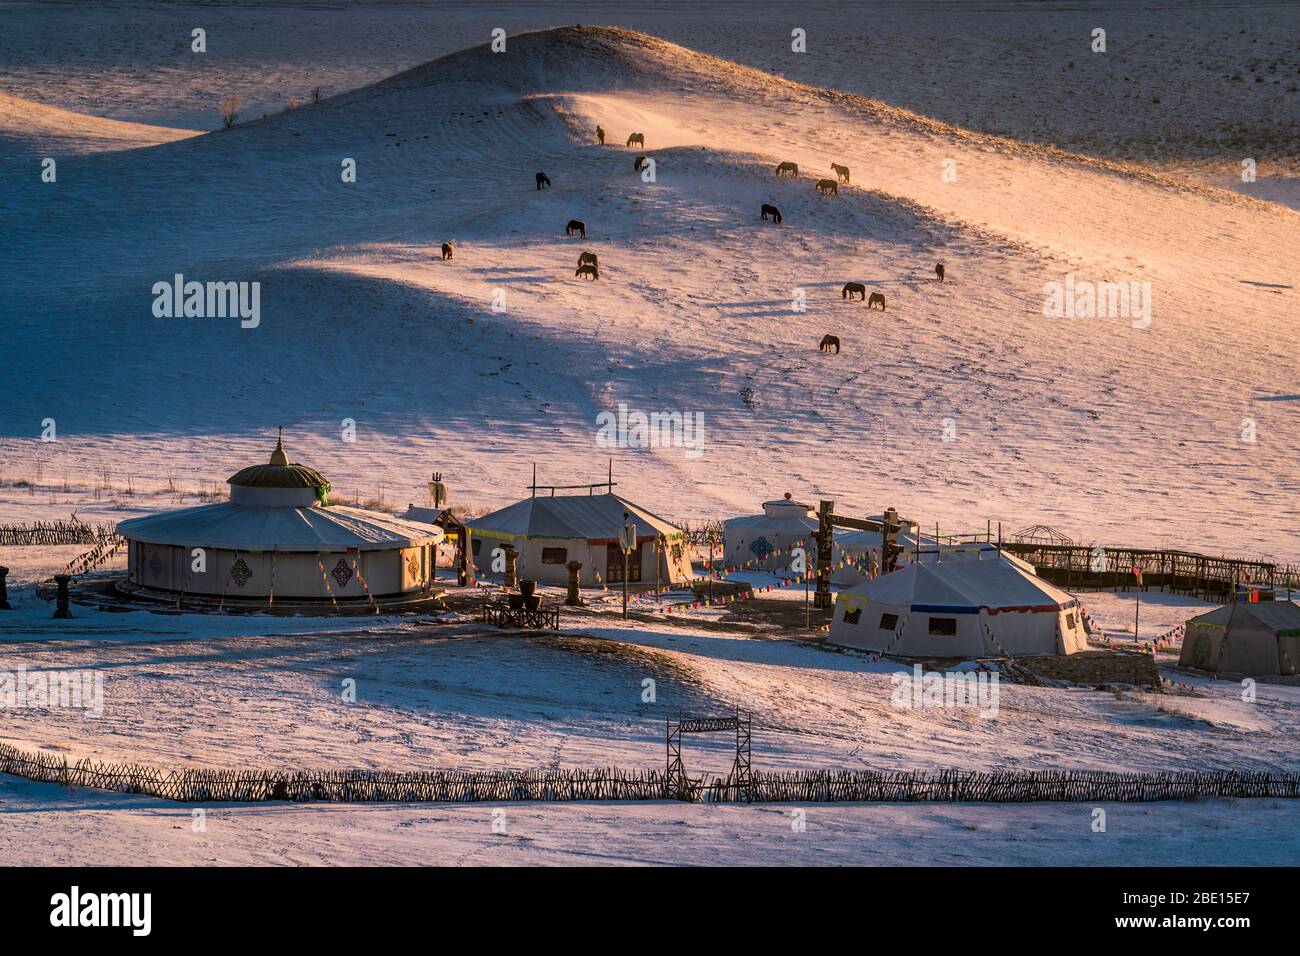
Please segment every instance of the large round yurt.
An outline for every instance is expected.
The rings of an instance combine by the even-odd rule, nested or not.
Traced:
[[[346,602],[417,595],[428,590],[434,578],[436,547],[444,536],[442,529],[368,511],[329,504],[329,482],[315,469],[289,461],[280,440],[267,464],[247,466],[228,479],[230,500],[121,521],[116,529],[128,541],[127,589],[155,595],[209,597],[248,602],[303,601]]]
[[[1025,563],[998,555],[913,564],[838,593],[828,640],[835,644],[904,657],[947,658],[1013,657],[1069,654],[1086,649],[1086,638],[1077,599],[1036,576]]]

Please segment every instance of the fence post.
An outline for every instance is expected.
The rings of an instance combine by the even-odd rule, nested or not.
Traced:
[[[68,587],[71,575],[65,574],[56,574],[54,578],[57,584],[56,608],[53,618],[58,619],[72,618],[69,607],[69,596]]]

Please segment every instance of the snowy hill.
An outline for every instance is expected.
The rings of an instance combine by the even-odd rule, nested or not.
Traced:
[[[1298,351],[1293,327],[1300,260],[1300,214],[1277,206],[1129,168],[967,131],[852,95],[808,87],[623,29],[565,28],[510,37],[505,54],[477,46],[362,89],[224,131],[126,152],[60,156],[58,184],[41,183],[28,165],[0,165],[0,184],[17,209],[0,231],[11,258],[0,316],[8,331],[0,367],[11,409],[0,424],[0,471],[16,477],[38,459],[50,474],[109,468],[155,480],[172,473],[218,479],[263,453],[269,426],[290,425],[299,459],[319,466],[341,489],[382,481],[414,500],[429,469],[445,470],[458,497],[494,503],[516,498],[537,460],[546,480],[593,480],[610,452],[596,443],[598,414],[618,407],[703,414],[705,451],[614,449],[621,491],[673,516],[730,514],[787,489],[876,513],[886,505],[953,530],[982,526],[985,516],[1062,525],[1088,537],[1296,557]],[[261,282],[260,320],[155,318],[153,285],[185,279]],[[1136,328],[1128,317],[1046,318],[1045,285],[1075,281],[1150,283],[1150,327]],[[885,313],[840,298],[849,280],[886,296]],[[581,250],[600,254],[600,281],[587,283],[571,272]],[[835,162],[853,171],[834,197],[813,190]],[[632,170],[640,151],[657,162],[653,184]],[[42,419],[58,421],[59,443],[37,441]],[[781,226],[759,220],[760,203],[780,206]],[[586,241],[563,235],[571,218],[586,221]],[[357,443],[338,441],[342,420],[357,421]],[[817,351],[824,333],[842,340],[840,355]],[[776,178],[781,161],[799,163],[799,178]],[[645,150],[623,148],[631,131],[645,133]],[[342,181],[344,160],[356,160],[356,183]],[[535,190],[534,172],[546,171],[553,188]],[[443,241],[457,244],[453,261],[437,257]]]

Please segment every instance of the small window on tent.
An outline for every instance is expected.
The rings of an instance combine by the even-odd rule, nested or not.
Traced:
[[[857,625],[860,620],[862,609],[860,608],[855,608],[844,612],[844,621],[846,624]]]
[[[1066,626],[1068,630],[1073,630],[1076,626],[1076,621],[1074,612],[1068,612],[1066,615]]]
[[[472,540],[472,553],[477,557],[481,551],[482,539],[476,538]]]
[[[898,622],[898,615],[891,613],[882,613],[879,624],[879,629],[891,631],[896,629]]]
[[[956,618],[944,617],[929,617],[929,634],[935,636],[955,636],[957,632],[957,622]]]
[[[561,565],[567,563],[567,548],[561,547],[544,547],[542,550],[542,564]]]

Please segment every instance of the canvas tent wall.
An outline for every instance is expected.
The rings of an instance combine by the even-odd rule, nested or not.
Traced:
[[[908,565],[894,572],[840,592],[835,605],[829,638],[832,643],[904,657],[971,658],[1067,654],[1086,649],[1086,639],[1077,600],[1032,574],[1019,563],[996,556]]]
[[[1290,601],[1231,603],[1189,620],[1186,624],[1179,665],[1209,671],[1258,676],[1295,675],[1300,669],[1300,605]]]
[[[493,552],[507,543],[517,549],[516,577],[557,585],[568,583],[567,561],[582,562],[581,580],[584,587],[621,582],[623,561],[618,542],[626,511],[637,530],[637,549],[629,561],[629,584],[654,584],[656,549],[658,553],[660,582],[665,585],[686,583],[692,576],[683,531],[661,517],[614,493],[541,496],[527,498],[480,518],[467,521],[471,533],[473,560],[480,574],[499,579],[502,571],[494,565]]]

